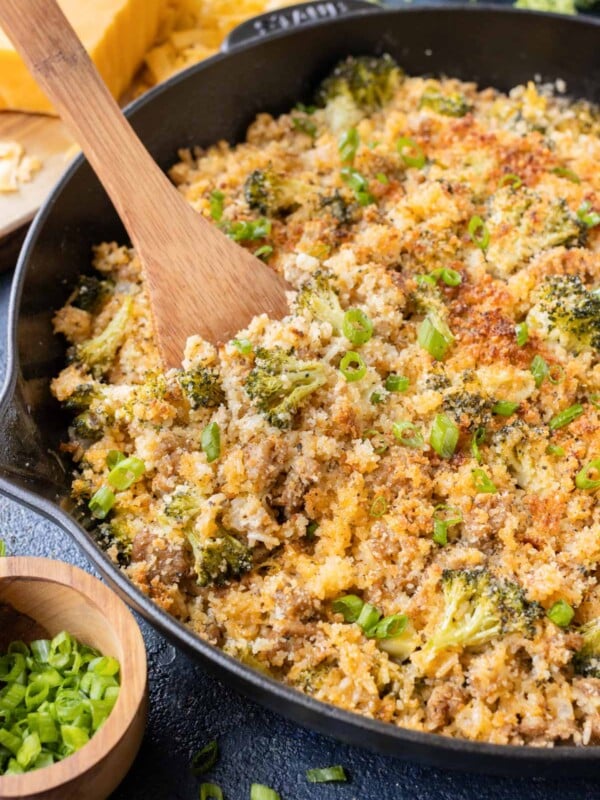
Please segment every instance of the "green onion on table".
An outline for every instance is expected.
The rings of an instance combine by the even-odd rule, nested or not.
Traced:
[[[110,714],[118,698],[120,687],[120,665],[116,659],[104,656],[96,650],[80,643],[64,631],[50,640],[42,639],[33,641],[28,645],[21,641],[12,641],[6,654],[0,657],[0,775],[19,774],[53,764],[74,753],[89,741]]]

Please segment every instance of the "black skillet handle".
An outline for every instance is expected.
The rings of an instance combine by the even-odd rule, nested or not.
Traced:
[[[309,2],[291,6],[257,16],[241,24],[232,31],[223,43],[221,50],[227,52],[238,46],[272,34],[289,30],[323,20],[341,17],[348,14],[367,13],[377,10],[377,4],[368,0],[328,0],[321,2]]]

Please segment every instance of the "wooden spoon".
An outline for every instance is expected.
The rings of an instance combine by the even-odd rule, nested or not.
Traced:
[[[0,0],[0,24],[80,145],[111,199],[128,233],[140,259],[149,293],[157,342],[166,367],[180,367],[186,337],[195,333],[214,342],[225,341],[250,322],[253,316],[264,312],[277,319],[287,313],[284,281],[259,260],[230,240],[214,226],[191,208],[152,159],[115,102],[71,26],[54,0]]]

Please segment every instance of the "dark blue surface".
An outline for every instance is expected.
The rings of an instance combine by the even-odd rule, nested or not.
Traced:
[[[469,800],[473,798],[504,800],[583,800],[600,796],[597,786],[590,781],[548,781],[544,779],[505,779],[431,770],[350,747],[297,727],[233,693],[172,647],[145,623],[140,621],[148,652],[151,699],[149,724],[142,749],[129,775],[114,795],[112,800],[196,800],[199,781],[189,773],[189,756],[210,739],[218,738],[222,758],[206,779],[221,785],[227,800],[247,800],[251,781],[267,784],[279,791],[283,800],[439,800]],[[8,554],[41,555],[73,563],[91,572],[95,571],[62,530],[50,522],[0,496],[0,537],[6,541]],[[305,772],[307,768],[343,764],[351,780],[347,784],[313,785],[306,783]],[[10,276],[0,277],[0,380],[3,376],[6,357],[5,328]]]

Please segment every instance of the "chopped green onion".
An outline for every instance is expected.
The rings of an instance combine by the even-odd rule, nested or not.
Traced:
[[[251,785],[250,796],[250,800],[282,800],[279,794],[271,788],[264,785],[254,783]]]
[[[491,493],[489,494],[497,493],[497,487],[484,470],[480,468],[472,470],[473,481],[476,492],[481,493]]]
[[[386,378],[385,385],[385,389],[390,392],[405,392],[411,383],[407,377],[396,374],[391,374]]]
[[[575,172],[568,168],[562,167],[556,167],[551,170],[551,173],[564,178],[576,184],[580,184],[581,182],[580,178]]]
[[[588,397],[588,402],[596,408],[600,409],[600,395],[598,394],[593,394]]]
[[[232,339],[232,345],[237,349],[240,354],[245,355],[252,353],[253,348],[252,344],[249,340],[244,338],[240,339]]]
[[[443,505],[438,505],[434,512],[433,541],[440,546],[445,546],[448,542],[448,529],[462,523],[463,519],[462,513],[460,509]]]
[[[201,435],[201,449],[205,453],[208,464],[220,458],[221,450],[220,429],[218,423],[213,421],[204,428]]]
[[[471,451],[472,455],[480,465],[483,461],[483,458],[481,454],[479,446],[484,442],[486,435],[486,430],[482,427],[478,427],[475,431],[472,438],[471,445]]]
[[[557,445],[549,444],[546,449],[546,454],[561,457],[565,455],[565,449],[561,446]]]
[[[368,189],[368,181],[362,174],[352,167],[342,167],[341,174],[342,180],[352,189],[358,202],[363,207],[375,202],[375,199]]]
[[[316,532],[319,528],[319,524],[316,520],[312,520],[307,524],[305,535],[310,541],[314,540]]]
[[[20,773],[47,766],[66,757],[86,744],[112,710],[119,694],[119,663],[113,657],[105,657],[92,648],[78,642],[66,632],[61,632],[51,640],[37,640],[28,645],[21,641],[14,641],[9,645],[7,654],[0,658],[0,682],[6,684],[0,691],[0,775]]]
[[[409,620],[407,616],[403,614],[394,614],[385,617],[378,622],[375,626],[364,631],[368,638],[372,638],[384,640],[396,638],[404,632],[408,624]]]
[[[575,612],[568,602],[562,599],[556,601],[547,612],[547,615],[550,620],[559,627],[564,628],[568,627],[572,620]]]
[[[345,337],[354,345],[361,345],[367,342],[371,339],[373,332],[373,324],[368,316],[360,309],[355,308],[351,308],[344,314],[343,325],[343,332]]]
[[[429,442],[434,451],[443,458],[449,458],[454,454],[459,438],[459,428],[446,414],[437,414],[435,418],[431,429]]]
[[[384,185],[388,185],[390,181],[386,174],[382,172],[378,172],[376,175],[376,179],[382,184]]]
[[[404,446],[412,448],[418,448],[422,447],[424,443],[424,439],[418,427],[412,423],[407,421],[393,423],[392,431],[395,438]]]
[[[369,511],[370,516],[376,518],[382,517],[386,513],[388,508],[388,504],[386,498],[382,495],[378,495],[374,500]]]
[[[371,403],[375,405],[380,404],[385,402],[386,396],[383,394],[379,392],[373,392],[370,397],[370,399]]]
[[[515,329],[516,337],[516,341],[518,346],[524,346],[527,342],[529,338],[529,332],[527,322],[523,322],[516,325]]]
[[[430,312],[424,319],[419,327],[417,335],[418,342],[435,360],[442,360],[451,344],[453,343],[454,337],[447,325],[435,312]]]
[[[437,268],[425,276],[421,275],[417,276],[417,281],[424,284],[435,285],[441,279],[447,286],[452,287],[459,286],[462,282],[462,275],[457,271],[450,268]]]
[[[333,601],[332,606],[333,613],[339,613],[344,617],[344,621],[351,623],[357,621],[364,605],[364,601],[356,595],[345,595]]]
[[[314,139],[317,135],[317,128],[314,122],[308,119],[302,117],[292,116],[292,122],[293,128],[298,131],[305,134]]]
[[[419,169],[423,168],[426,163],[426,157],[422,148],[412,137],[400,137],[396,144],[398,152],[404,163],[408,167],[413,167]]]
[[[371,632],[375,627],[381,618],[381,612],[376,607],[369,603],[364,603],[356,622],[365,634],[369,636]]]
[[[88,507],[92,514],[97,519],[105,519],[115,503],[116,498],[112,490],[108,487],[100,487],[91,498],[88,504]]]
[[[263,260],[267,260],[273,252],[273,247],[270,245],[263,245],[254,252],[254,256]]]
[[[107,466],[111,471],[118,464],[122,461],[127,457],[120,451],[116,450],[109,450],[107,454],[106,461]]]
[[[360,143],[360,139],[359,134],[356,128],[352,128],[341,134],[338,141],[338,148],[340,156],[343,163],[351,164],[354,160]]]
[[[210,215],[215,222],[220,222],[222,218],[224,209],[224,202],[225,196],[221,191],[215,190],[210,193]]]
[[[499,187],[501,188],[507,185],[514,189],[518,189],[522,184],[522,179],[516,174],[512,173],[508,173],[503,176],[499,182]]]
[[[126,490],[137,480],[142,476],[145,471],[145,465],[142,460],[134,456],[130,456],[118,462],[117,464],[110,472],[107,479],[111,486],[120,491]]]
[[[600,488],[600,458],[591,461],[583,467],[577,475],[575,481],[577,488],[584,490],[595,490]]]
[[[192,774],[197,777],[206,773],[214,767],[219,757],[218,741],[215,739],[206,744],[193,755],[190,766]]]
[[[508,401],[499,401],[492,406],[492,413],[496,415],[501,416],[507,417],[512,415],[518,409],[520,404],[518,402]]]
[[[264,217],[256,220],[234,222],[230,225],[226,227],[225,231],[230,238],[237,242],[253,241],[267,237],[271,231],[271,221]]]
[[[587,228],[592,228],[600,225],[600,214],[597,212],[592,210],[591,203],[586,200],[581,205],[577,211],[577,215],[581,222],[585,224]]]
[[[483,251],[485,251],[489,245],[490,237],[489,231],[483,220],[479,216],[475,215],[470,220],[468,226],[468,232],[471,239],[476,246]]]
[[[367,369],[365,362],[359,354],[353,351],[348,351],[341,360],[339,368],[340,371],[345,378],[347,382],[355,382],[361,379],[365,376]]]
[[[549,366],[548,380],[555,385],[560,383],[564,380],[565,376],[565,369],[559,364]]]
[[[385,437],[383,433],[375,429],[370,429],[365,432],[364,437],[367,437],[372,440],[373,445],[373,449],[376,454],[380,455],[388,449],[388,445]]]
[[[199,794],[200,800],[223,800],[223,793],[221,789],[218,785],[211,783],[202,783],[199,788]]]
[[[563,427],[574,421],[584,413],[584,409],[582,405],[577,403],[559,413],[552,418],[549,423],[549,427],[552,431]]]
[[[544,358],[537,354],[533,359],[530,366],[530,370],[535,380],[535,384],[538,389],[541,386],[544,380],[548,375],[550,370],[548,365]]]
[[[308,782],[313,783],[323,783],[339,781],[344,783],[347,779],[344,769],[341,765],[335,765],[337,766],[307,770],[306,775]]]
[[[0,557],[5,557],[7,552],[5,540],[0,539]]]

